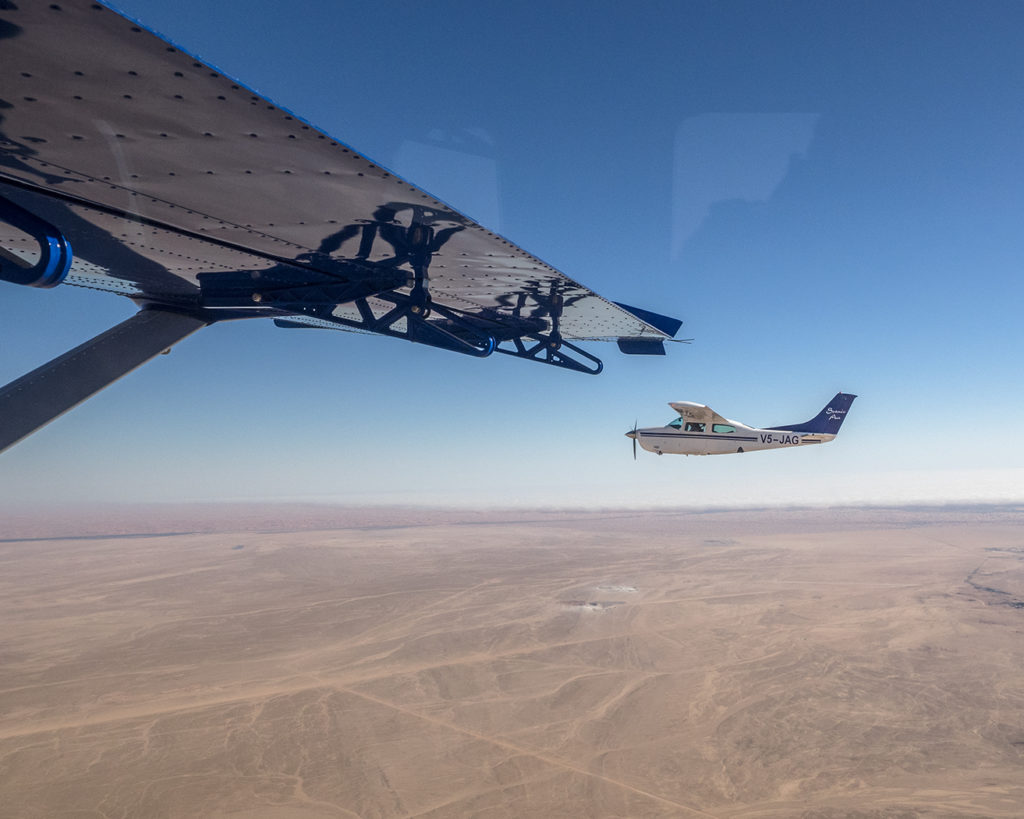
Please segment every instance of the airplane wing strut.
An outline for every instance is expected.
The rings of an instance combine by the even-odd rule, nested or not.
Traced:
[[[4,450],[61,415],[210,322],[198,315],[157,308],[147,308],[118,325],[12,382],[0,389],[0,451]]]

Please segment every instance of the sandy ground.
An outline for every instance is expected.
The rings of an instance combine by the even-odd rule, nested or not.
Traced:
[[[880,510],[440,515],[408,511],[306,518],[305,531],[256,531],[249,518],[204,511],[200,527],[181,509],[168,520],[136,521],[135,532],[199,532],[135,536],[122,518],[86,538],[58,539],[21,519],[0,533],[0,815],[7,817],[598,817],[885,817],[1024,816],[1024,512],[1018,508],[972,510]]]

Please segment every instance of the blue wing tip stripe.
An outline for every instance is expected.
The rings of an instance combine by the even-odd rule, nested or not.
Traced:
[[[673,338],[682,326],[683,322],[678,319],[649,311],[622,303],[614,302],[615,305],[655,328],[669,337]]]

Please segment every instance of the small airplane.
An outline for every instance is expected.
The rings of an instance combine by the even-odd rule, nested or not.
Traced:
[[[724,418],[705,405],[683,401],[668,404],[679,416],[664,427],[637,429],[636,425],[625,435],[633,440],[633,455],[635,460],[637,443],[644,449],[659,454],[709,455],[746,452],[829,442],[835,438],[856,395],[839,392],[814,418],[807,422],[768,428],[756,428]]]

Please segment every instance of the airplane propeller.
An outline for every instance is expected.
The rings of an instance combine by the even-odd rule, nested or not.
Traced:
[[[632,439],[633,453],[633,458],[635,462],[637,455],[637,445],[636,441],[637,437],[637,430],[638,420],[639,419],[635,420],[633,429],[625,434]]]

